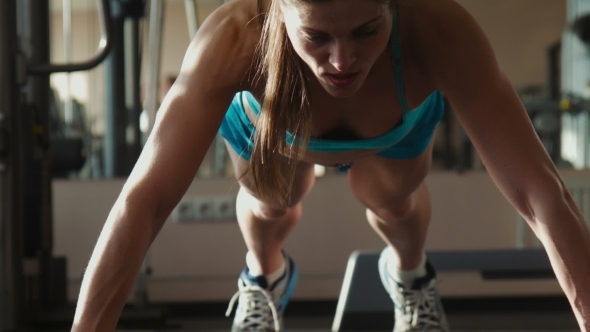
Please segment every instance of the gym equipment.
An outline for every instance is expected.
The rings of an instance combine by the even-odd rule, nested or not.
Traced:
[[[33,4],[27,1],[8,0],[4,2],[0,14],[0,239],[0,301],[0,331],[15,331],[30,330],[42,313],[66,302],[66,266],[65,259],[52,257],[51,167],[50,146],[50,99],[49,74],[57,72],[67,72],[90,69],[102,62],[108,53],[111,45],[109,24],[104,14],[110,12],[109,1],[103,1],[100,9],[103,26],[103,38],[97,55],[88,62],[58,65],[49,63],[49,2],[43,1]]]
[[[110,0],[112,7],[110,22],[113,33],[113,43],[111,53],[105,60],[105,127],[103,146],[104,174],[107,178],[118,177],[125,177],[129,175],[139,156],[142,146],[142,139],[139,124],[139,119],[142,109],[140,91],[141,43],[140,39],[139,24],[144,15],[145,8],[143,0]]]
[[[568,107],[570,97],[576,96],[572,99],[588,99],[588,83],[590,79],[590,2],[581,0],[568,0],[568,26],[563,35],[562,42],[562,60],[561,89],[564,93],[566,99],[561,106],[567,106],[563,109],[569,110],[562,116],[562,147],[564,158],[571,162],[575,168],[580,169],[590,167],[590,110],[587,103],[578,104],[582,109],[575,110]]]
[[[165,1],[155,0],[151,0],[149,6],[148,42],[147,67],[146,85],[149,92],[146,96],[146,103],[145,107],[148,115],[148,133],[150,133],[154,125],[158,106],[159,87],[161,60],[162,39],[163,25],[163,19],[165,7]]]

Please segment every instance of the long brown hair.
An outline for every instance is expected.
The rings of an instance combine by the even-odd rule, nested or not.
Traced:
[[[266,83],[261,110],[256,126],[256,132],[254,142],[254,147],[250,161],[250,169],[258,196],[262,201],[278,203],[282,206],[288,206],[298,157],[307,146],[311,131],[311,118],[310,103],[306,79],[303,70],[304,63],[295,52],[288,37],[282,17],[279,0],[272,0],[267,14],[264,21],[260,44],[258,49],[260,61],[258,71],[259,77],[265,79]],[[287,144],[287,131],[292,135]],[[282,155],[287,154],[288,158]]]

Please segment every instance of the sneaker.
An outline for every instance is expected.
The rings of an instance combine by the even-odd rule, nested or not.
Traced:
[[[285,255],[286,267],[284,275],[277,281],[273,284],[269,285],[267,279],[263,276],[254,277],[250,275],[247,267],[243,270],[238,281],[239,290],[231,299],[226,316],[230,316],[236,302],[238,303],[231,331],[236,332],[256,331],[257,332],[277,332],[284,331],[283,320],[283,313],[294,290],[297,284],[298,278],[298,270],[293,260]]]
[[[390,275],[387,268],[388,256],[385,250],[381,254],[379,261],[379,272],[383,285],[393,301],[395,314],[395,321],[394,332],[409,332],[413,331],[428,332],[446,332],[450,331],[447,319],[436,286],[436,273],[432,265],[427,260],[427,275],[414,281],[411,289],[407,289],[402,285],[396,282]]]

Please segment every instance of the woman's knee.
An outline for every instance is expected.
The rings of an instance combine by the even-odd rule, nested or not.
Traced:
[[[414,215],[418,209],[424,209],[429,208],[429,196],[426,184],[422,183],[411,193],[403,197],[393,200],[388,204],[380,205],[372,207],[368,206],[368,209],[380,219],[385,222],[397,222],[405,220]]]
[[[386,222],[393,222],[405,219],[412,212],[414,205],[414,201],[413,194],[408,196],[390,203],[390,204],[383,206],[368,207],[368,209],[380,219]]]
[[[237,206],[238,212],[242,211],[246,213],[252,213],[257,218],[263,220],[274,220],[281,219],[294,212],[301,209],[301,204],[300,200],[294,201],[292,199],[286,207],[274,202],[265,202],[259,199],[246,188],[242,187],[238,193],[237,202]]]
[[[302,203],[300,202],[292,206],[286,207],[281,207],[271,206],[262,204],[255,210],[255,215],[261,219],[268,220],[277,220],[286,218],[288,215],[291,218],[298,219],[301,215],[301,210]]]

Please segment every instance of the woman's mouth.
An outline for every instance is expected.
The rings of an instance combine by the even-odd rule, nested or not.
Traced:
[[[325,75],[330,82],[335,86],[340,87],[344,87],[352,84],[355,80],[358,75],[358,73],[353,73],[351,74],[325,74]]]

